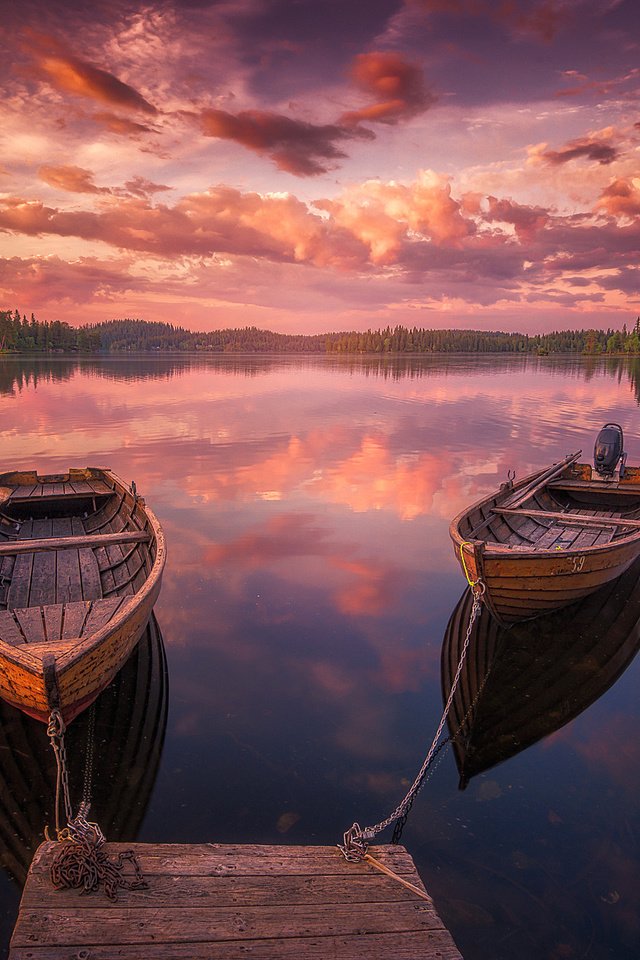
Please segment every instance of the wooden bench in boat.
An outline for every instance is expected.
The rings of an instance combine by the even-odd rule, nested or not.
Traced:
[[[10,609],[100,599],[107,593],[124,591],[122,580],[111,578],[112,583],[103,583],[102,574],[113,567],[126,566],[129,553],[123,549],[128,544],[133,546],[150,541],[150,533],[143,531],[130,530],[110,533],[27,538],[0,543],[0,574],[9,584],[4,605]],[[107,559],[117,550],[117,557],[105,566],[105,561],[98,558],[101,549]],[[68,520],[53,523],[68,525],[69,532],[74,528]],[[37,520],[33,528],[40,530]],[[10,564],[5,572],[5,564]]]
[[[592,481],[576,479],[560,479],[549,481],[546,486],[550,490],[558,490],[570,492],[596,492],[601,494],[605,488],[603,485],[608,484],[606,488],[607,492],[618,495],[619,494],[629,496],[640,497],[640,488],[637,482],[633,483],[628,483],[612,481]]]
[[[529,516],[535,519],[549,519],[561,524],[568,525],[606,527],[619,527],[640,528],[640,520],[629,519],[620,517],[602,517],[594,515],[567,513],[521,508],[493,507],[491,511],[495,514]]]
[[[52,483],[42,483],[28,484],[15,488],[8,498],[9,502],[22,503],[32,500],[40,502],[63,499],[85,499],[89,497],[100,497],[111,496],[114,491],[108,484],[101,480],[89,480],[83,481],[75,480]]]
[[[65,645],[72,646],[78,639],[91,635],[111,620],[127,597],[110,597],[110,598],[48,605],[8,610],[0,610],[0,640],[12,646],[29,645],[29,649],[34,653],[43,652],[55,645],[58,652],[62,652],[59,645],[67,641],[73,641]]]
[[[126,543],[135,543],[150,542],[150,534],[143,531],[124,531],[120,533],[90,534],[62,537],[40,538],[8,541],[0,544],[0,556],[29,553],[36,553],[42,551],[55,551],[87,547],[108,546]]]

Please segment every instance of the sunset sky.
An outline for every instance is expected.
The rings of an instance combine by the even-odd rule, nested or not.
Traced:
[[[113,0],[99,5],[83,0],[23,0],[0,5],[2,93],[0,108],[0,307],[77,324],[126,317],[163,320],[198,330],[250,325],[282,332],[319,332],[395,325],[537,331],[629,325],[640,312],[640,8],[634,0],[259,0]]]

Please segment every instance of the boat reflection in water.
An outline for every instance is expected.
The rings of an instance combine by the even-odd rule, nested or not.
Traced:
[[[165,651],[158,625],[153,614],[147,627],[128,661],[91,707],[70,724],[65,735],[70,777],[71,798],[75,808],[82,797],[88,737],[93,741],[92,803],[89,819],[97,821],[109,841],[134,840],[147,807],[159,765],[167,721],[168,685]],[[32,858],[47,826],[54,837],[56,766],[53,752],[42,724],[0,700],[0,864],[22,887]]]
[[[605,693],[631,663],[640,645],[640,558],[621,577],[578,602],[552,614],[505,628],[497,623],[484,605],[471,630],[469,646],[448,720],[462,790],[473,777],[518,754],[574,719]],[[451,616],[442,645],[441,668],[443,698],[446,703],[464,644],[472,606],[470,590],[465,591]]]

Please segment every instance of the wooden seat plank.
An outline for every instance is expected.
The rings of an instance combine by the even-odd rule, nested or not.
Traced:
[[[91,487],[86,481],[77,481],[75,480],[69,484],[69,485],[74,493],[79,494],[92,494],[95,492]]]
[[[78,550],[62,550],[57,553],[56,580],[56,602],[68,603],[82,600],[82,591]]]
[[[61,517],[52,519],[52,538],[69,538],[72,534],[72,518],[68,517]]]
[[[24,488],[18,488],[9,496],[9,502],[24,503],[31,501],[43,502],[61,500],[81,500],[94,497],[103,500],[112,495],[113,491],[105,484],[103,489],[96,490],[87,484],[85,490],[76,491],[71,484],[64,484],[62,490],[54,491],[54,483],[46,485],[39,485],[28,494],[19,492]]]
[[[34,555],[31,579],[31,586],[29,596],[29,603],[34,606],[43,606],[50,603],[55,603],[56,581],[56,552],[39,552]]]
[[[37,656],[43,656],[44,654],[53,653],[57,657],[74,649],[78,643],[78,638],[73,638],[68,640],[58,639],[55,643],[55,648],[52,648],[52,641],[48,640],[44,642],[34,643],[29,643],[27,648],[30,654]]]
[[[25,638],[15,620],[12,612],[7,610],[0,610],[0,640],[11,645],[20,645],[25,643]]]
[[[129,531],[117,533],[99,534],[85,534],[81,536],[55,536],[43,539],[19,540],[0,543],[0,556],[47,550],[53,550],[60,551],[68,549],[77,549],[81,547],[97,547],[125,543],[145,543],[151,541],[151,535],[144,531]]]
[[[80,637],[88,613],[91,606],[90,602],[82,601],[80,602],[68,602],[64,604],[62,636],[62,640]]]
[[[102,597],[102,590],[100,576],[97,561],[94,552],[89,548],[82,548],[78,550],[82,591],[83,598],[86,600],[96,600]]]
[[[29,519],[21,523],[18,533],[18,539],[22,541],[32,539],[33,520]]]
[[[43,615],[44,619],[46,636],[48,641],[55,642],[61,639],[62,635],[63,611],[63,604],[52,603],[43,607]]]
[[[124,601],[124,597],[110,597],[105,599],[95,600],[91,605],[91,609],[86,618],[82,631],[82,635],[85,636],[97,631],[112,619],[115,614]]]
[[[14,616],[20,627],[26,639],[27,643],[36,643],[45,641],[44,625],[42,615],[39,607],[30,607],[26,608],[18,608],[13,610]]]
[[[34,490],[36,489],[36,484],[31,484],[29,485],[23,485],[18,487],[14,489],[9,499],[14,499],[29,498]]]
[[[566,532],[566,528],[562,526],[554,524],[545,531],[535,544],[536,549],[547,549],[557,544],[558,539],[564,537]],[[566,543],[568,547],[570,544]]]
[[[31,552],[22,554],[17,557],[13,570],[11,582],[8,593],[8,607],[12,609],[16,607],[27,607],[29,594],[34,555]]]
[[[91,479],[87,481],[90,486],[95,493],[100,495],[111,494],[114,492],[113,490],[105,481],[96,479]]]
[[[534,518],[551,519],[558,523],[577,526],[586,525],[605,527],[621,527],[625,526],[636,529],[640,527],[640,520],[633,519],[620,516],[611,518],[599,517],[594,514],[575,514],[568,512],[549,511],[494,507],[493,512],[506,515],[527,515]]]
[[[31,529],[30,538],[50,538],[52,535],[53,523],[51,518],[42,518],[38,519],[33,519]]]

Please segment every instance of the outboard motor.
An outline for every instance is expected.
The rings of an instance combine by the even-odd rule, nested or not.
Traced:
[[[612,477],[620,461],[620,479],[624,474],[624,466],[627,456],[623,449],[624,442],[622,429],[618,424],[608,423],[602,428],[597,436],[594,448],[594,466],[597,473],[602,477]]]

